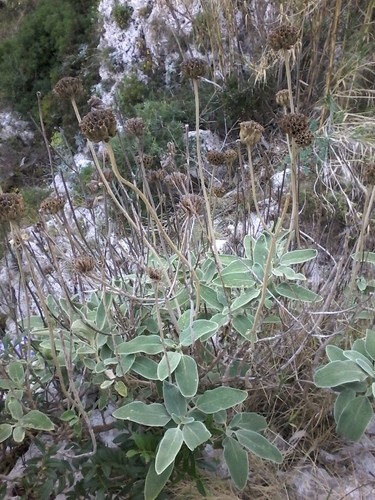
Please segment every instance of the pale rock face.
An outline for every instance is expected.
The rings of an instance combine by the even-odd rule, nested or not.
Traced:
[[[34,137],[34,133],[29,129],[29,124],[25,121],[20,118],[16,113],[8,111],[2,111],[0,114],[0,143],[9,139],[13,137],[17,137],[21,139],[24,144],[28,144],[32,141]]]

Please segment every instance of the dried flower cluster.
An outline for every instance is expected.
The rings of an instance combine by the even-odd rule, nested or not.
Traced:
[[[248,146],[252,146],[259,142],[264,131],[264,129],[258,122],[252,121],[240,122],[240,142]]]
[[[125,121],[124,126],[125,131],[130,135],[132,135],[139,138],[143,136],[145,129],[145,124],[142,118],[136,117],[135,118],[131,118]]]
[[[181,172],[174,172],[170,174],[168,174],[165,178],[165,183],[169,186],[173,188],[177,188],[179,191],[183,191],[184,192],[187,190],[188,186],[188,179],[187,175]]]
[[[229,166],[231,167],[238,158],[238,154],[236,150],[234,149],[229,149],[224,152],[224,163]]]
[[[198,215],[202,214],[204,207],[204,201],[202,197],[198,195],[192,194],[189,194],[181,196],[179,205],[185,214],[189,216]]]
[[[23,217],[24,210],[24,202],[23,198],[20,194],[14,193],[2,193],[0,196],[0,223],[9,222],[16,222]]]
[[[56,214],[63,209],[66,201],[64,196],[50,196],[41,202],[39,211],[48,214],[54,215]]]
[[[154,161],[154,157],[152,155],[144,154],[142,156],[143,164],[145,169],[151,169],[153,165]],[[135,160],[137,165],[140,166],[141,164],[141,157],[140,155],[136,155]]]
[[[146,172],[146,175],[147,179],[151,184],[158,183],[162,182],[164,180],[165,176],[166,175],[164,170],[163,169],[159,169],[157,170],[150,170]]]
[[[148,275],[152,281],[159,282],[162,280],[162,272],[159,270],[158,269],[149,267],[149,268],[146,269]]]
[[[283,115],[280,121],[280,127],[283,132],[288,134],[295,139],[296,143],[301,147],[305,147],[309,145],[313,142],[314,137],[308,126],[308,120],[305,114],[299,113],[291,113]]]
[[[224,164],[225,162],[225,155],[223,152],[216,150],[212,150],[207,152],[207,160],[211,165],[216,166],[220,166]]]
[[[298,39],[298,33],[297,29],[292,26],[288,24],[283,24],[270,31],[268,36],[268,40],[269,44],[273,50],[277,51],[282,50],[288,50],[292,48],[296,43]]]
[[[206,65],[204,61],[198,58],[192,58],[188,59],[184,62],[183,63],[181,67],[182,71],[182,73],[186,78],[193,79],[197,79],[205,74]]]
[[[82,94],[83,88],[82,82],[79,78],[71,77],[64,77],[58,81],[54,87],[53,91],[59,98],[64,99],[70,99],[78,95]]]
[[[96,109],[90,112],[81,120],[80,127],[81,131],[86,138],[92,142],[96,143],[101,141],[108,142],[110,138],[115,136],[116,132],[116,121],[114,113],[108,109]]]
[[[282,89],[276,93],[276,102],[278,106],[285,107],[290,107],[290,104],[289,93],[288,89]]]
[[[91,272],[95,267],[95,259],[91,256],[83,255],[73,259],[73,267],[76,272],[80,274],[87,274]]]

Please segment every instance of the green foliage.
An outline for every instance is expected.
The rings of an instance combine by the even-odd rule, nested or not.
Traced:
[[[125,3],[126,4],[117,4],[113,7],[112,14],[113,17],[118,27],[124,30],[125,30],[129,27],[131,19],[134,9],[129,4]]]
[[[48,189],[37,186],[33,186],[25,187],[27,186],[20,188],[20,192],[22,195],[24,200],[25,206],[25,212],[28,223],[35,223],[38,219],[39,215],[38,210],[39,212],[40,203],[50,194],[50,190]]]
[[[47,96],[51,90],[52,85],[62,76],[66,76],[65,73],[79,70],[83,60],[78,56],[69,59],[69,55],[83,51],[82,44],[89,42],[92,35],[89,35],[94,17],[94,8],[97,0],[86,0],[79,3],[68,0],[40,0],[35,6],[34,10],[25,16],[16,34],[0,44],[0,91],[6,100],[10,102],[15,110],[26,113],[36,109],[36,92],[41,92],[43,96]],[[69,71],[65,67],[65,63],[69,60]]]
[[[332,345],[327,346],[326,351],[329,363],[317,370],[314,376],[314,381],[317,387],[326,388],[331,388],[338,393],[334,408],[334,416],[336,424],[336,431],[345,438],[357,441],[361,438],[373,416],[372,404],[375,396],[375,331],[367,329],[365,339],[357,339],[350,350],[344,350]]]

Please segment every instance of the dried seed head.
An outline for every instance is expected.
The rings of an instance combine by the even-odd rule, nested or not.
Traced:
[[[211,165],[216,166],[220,166],[224,164],[225,162],[225,155],[223,152],[216,150],[212,150],[207,152],[207,160]]]
[[[264,129],[258,122],[253,121],[240,122],[240,141],[244,144],[250,146],[254,145],[259,142],[264,131]]]
[[[229,166],[232,166],[234,163],[238,158],[238,154],[236,150],[234,149],[229,149],[224,152],[224,163]]]
[[[142,118],[137,117],[135,118],[131,118],[125,121],[124,127],[126,132],[130,135],[132,135],[139,138],[143,136],[145,129],[145,124]]]
[[[165,172],[163,169],[160,169],[156,170],[148,170],[146,173],[147,180],[152,184],[155,183],[160,183],[165,177]]]
[[[202,197],[198,195],[192,194],[189,194],[181,196],[179,205],[185,214],[189,216],[198,215],[202,214],[204,206],[204,201]]]
[[[289,134],[294,137],[308,130],[308,120],[305,114],[298,113],[290,113],[282,116],[280,120],[280,127],[283,132]]]
[[[268,36],[268,40],[269,44],[273,50],[277,51],[282,50],[289,50],[294,46],[298,39],[298,33],[297,29],[292,26],[288,24],[283,24],[270,31]]]
[[[39,219],[36,223],[34,227],[35,231],[40,233],[46,230],[46,225],[44,220],[43,219]]]
[[[98,109],[105,109],[105,105],[103,101],[97,96],[94,95],[90,97],[90,98],[87,102],[88,105],[90,106],[91,110]]]
[[[154,161],[154,157],[152,155],[144,154],[142,156],[144,168],[147,169],[151,169],[153,165]],[[138,155],[136,155],[135,160],[137,165],[140,166],[141,164],[141,157]]]
[[[214,186],[212,189],[212,195],[218,198],[222,198],[225,195],[226,191],[225,186],[221,185],[219,186]]]
[[[88,190],[91,194],[94,194],[98,192],[100,188],[101,187],[99,182],[98,181],[93,179],[94,180],[89,181],[86,186]]]
[[[108,142],[110,138],[115,136],[116,132],[116,121],[114,113],[109,109],[96,109],[90,112],[81,120],[80,127],[81,131],[86,138],[92,142],[96,143],[101,141]]]
[[[54,197],[54,196],[47,197],[46,199],[41,202],[39,211],[42,212],[53,215],[57,214],[59,211],[63,210],[66,201],[64,196],[59,195],[59,196]]]
[[[295,135],[295,141],[298,146],[302,147],[306,147],[312,144],[314,137],[313,133],[307,128],[306,130],[300,132],[299,134]]]
[[[152,281],[160,282],[162,279],[162,274],[160,270],[153,268],[150,267],[146,270],[148,275]]]
[[[58,81],[55,86],[53,90],[54,94],[56,94],[59,98],[64,99],[70,99],[78,95],[82,94],[83,88],[81,79],[73,77],[64,77]]]
[[[193,79],[197,79],[205,74],[206,63],[202,60],[198,58],[191,58],[183,62],[181,67],[182,71],[182,73],[186,78]]]
[[[288,89],[282,89],[276,93],[276,104],[282,107],[290,107],[290,104],[289,93]]]
[[[363,181],[365,185],[370,186],[375,186],[375,162],[370,162],[372,163],[369,163],[364,166],[363,175]]]
[[[80,274],[87,274],[91,272],[95,267],[95,259],[91,256],[83,255],[73,259],[73,267],[76,272]]]
[[[24,212],[24,201],[22,195],[15,193],[2,193],[0,196],[0,223],[11,222],[15,222],[19,221],[22,217]]]
[[[166,175],[164,180],[166,184],[172,188],[176,188],[180,191],[186,192],[185,191],[187,190],[188,186],[188,179],[187,175],[181,172],[173,172],[173,173]]]

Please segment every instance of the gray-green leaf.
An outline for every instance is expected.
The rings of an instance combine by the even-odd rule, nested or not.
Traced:
[[[314,382],[316,386],[321,388],[338,386],[350,382],[362,382],[367,378],[367,374],[352,361],[333,361],[322,367],[317,370],[314,376]]]
[[[187,411],[187,402],[185,398],[181,393],[177,386],[168,382],[169,381],[164,380],[163,385],[163,392],[164,402],[166,409],[170,415],[174,414],[180,417],[186,415]]]
[[[243,402],[247,397],[247,392],[245,391],[228,387],[220,387],[210,390],[208,390],[196,400],[196,407],[201,411],[207,414],[212,414],[224,409],[232,408],[234,406]]]
[[[218,324],[212,321],[203,319],[199,319],[194,321],[193,321],[192,325],[181,332],[180,337],[180,344],[183,346],[189,346],[199,339],[207,340],[217,332],[218,328]]]
[[[171,463],[161,474],[157,474],[155,468],[155,462],[153,461],[150,465],[148,471],[145,482],[144,497],[145,500],[155,500],[163,489],[167,482],[173,470],[174,464],[175,463]]]
[[[235,432],[235,433],[240,444],[246,448],[257,456],[261,458],[266,459],[279,464],[283,462],[283,458],[279,450],[272,444],[263,436],[257,432],[249,430],[242,430],[242,429]]]
[[[246,486],[248,477],[249,466],[248,461],[248,457],[247,453],[236,440],[231,437],[227,437],[223,440],[224,454],[224,458],[233,481],[238,489],[242,489]]]
[[[160,474],[167,469],[170,464],[173,463],[183,443],[183,433],[180,428],[175,427],[167,430],[162,439],[159,445],[156,457],[155,464],[155,470],[157,474]]]
[[[375,360],[375,331],[370,329],[366,329],[365,347],[367,352],[370,357],[374,360]]]
[[[54,424],[48,416],[41,412],[37,410],[32,410],[25,415],[24,415],[20,421],[20,424],[25,428],[29,428],[38,430],[51,431],[54,429]]]
[[[188,424],[184,425],[183,430],[183,437],[184,441],[188,448],[192,451],[197,447],[206,442],[211,436],[211,434],[206,427],[202,422],[193,422]]]
[[[24,382],[24,369],[22,363],[18,361],[14,361],[10,362],[7,369],[10,379],[19,386],[21,384]]]
[[[157,354],[163,351],[163,346],[160,337],[157,335],[142,335],[144,336],[139,336],[127,342],[121,343],[117,348],[118,354],[127,354],[144,353],[152,355]]]
[[[267,428],[267,424],[266,419],[262,416],[256,413],[252,412],[243,412],[235,415],[229,424],[229,428],[233,429],[238,428],[250,430],[257,432],[261,431]]]
[[[0,443],[4,441],[9,438],[12,434],[13,427],[9,424],[0,424]]]
[[[158,365],[157,371],[158,379],[162,381],[164,380],[175,371],[181,359],[181,353],[175,352],[170,351],[163,355],[161,360]]]
[[[299,285],[290,283],[280,283],[276,288],[277,293],[282,296],[294,300],[298,300],[304,302],[318,302],[322,300],[322,297],[315,293]]]
[[[334,407],[334,418],[336,422],[337,424],[338,422],[340,417],[342,413],[342,412],[348,403],[355,398],[356,394],[356,392],[352,389],[345,389],[341,392],[340,392],[335,402]]]
[[[132,365],[131,370],[145,378],[149,380],[158,380],[157,370],[158,364],[153,360],[144,356],[137,356],[135,360]]]
[[[336,429],[339,434],[348,439],[357,441],[361,438],[367,427],[373,415],[372,407],[367,397],[365,396],[360,396],[349,401],[341,413]]]
[[[139,401],[135,401],[119,408],[112,413],[114,417],[121,420],[129,420],[147,426],[163,427],[171,420],[171,416],[168,413],[163,405],[159,403],[154,403],[147,405],[146,403]]]
[[[194,359],[187,355],[182,355],[180,362],[175,370],[175,374],[176,382],[182,395],[187,398],[191,398],[196,394],[198,387],[199,378],[197,365]]]
[[[297,250],[289,252],[283,255],[280,260],[280,264],[288,266],[295,264],[304,263],[316,257],[317,251],[313,249],[306,249],[302,250]]]

